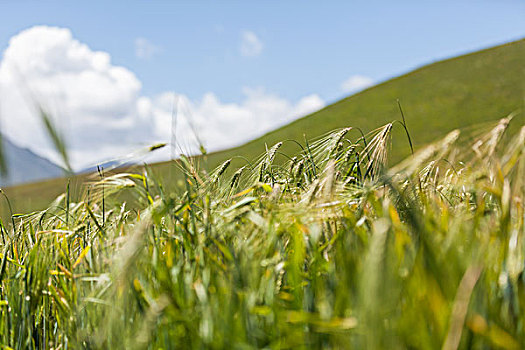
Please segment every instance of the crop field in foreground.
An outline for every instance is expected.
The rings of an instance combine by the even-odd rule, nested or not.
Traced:
[[[330,348],[395,349],[518,348],[525,343],[525,227],[524,223],[525,177],[525,126],[515,126],[519,131],[511,138],[503,137],[508,126],[516,121],[508,117],[467,135],[457,130],[423,148],[394,167],[387,166],[393,124],[386,124],[364,137],[351,128],[338,129],[310,143],[298,143],[298,154],[281,153],[282,142],[268,146],[265,155],[236,169],[228,169],[229,160],[207,174],[191,158],[183,158],[176,162],[186,176],[177,191],[168,190],[162,178],[154,178],[146,167],[142,174],[124,173],[109,176],[87,186],[82,201],[72,201],[67,192],[45,210],[14,217],[1,225],[0,252],[0,344],[3,348],[24,349],[130,348],[147,349],[207,348]]]

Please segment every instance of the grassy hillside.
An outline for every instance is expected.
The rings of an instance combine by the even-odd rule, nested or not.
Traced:
[[[524,107],[525,69],[525,39],[519,41],[431,64],[368,89],[362,92],[339,101],[311,115],[307,116],[244,145],[217,154],[218,159],[228,158],[238,154],[255,156],[264,151],[264,143],[272,144],[287,139],[303,140],[303,133],[310,137],[316,137],[337,128],[352,126],[358,126],[365,132],[372,130],[378,126],[396,119],[401,119],[396,100],[401,102],[411,134],[416,147],[423,145],[451,130],[494,120]],[[394,162],[409,154],[409,144],[402,139],[392,149],[392,157]],[[403,130],[398,127],[397,134],[402,136]],[[514,126],[510,132],[515,132],[518,128]],[[519,118],[525,120],[522,113]],[[387,52],[384,59],[388,59]]]
[[[525,61],[525,39],[515,42],[428,65],[407,74],[383,83],[344,99],[321,110],[239,147],[208,155],[205,160],[206,167],[211,168],[223,161],[241,154],[249,160],[264,152],[266,143],[270,146],[277,142],[289,139],[302,140],[305,133],[310,140],[338,127],[359,126],[365,133],[392,120],[401,119],[396,100],[400,100],[405,114],[407,123],[416,148],[421,146],[443,135],[450,130],[494,120],[522,108],[524,103]],[[64,191],[66,180],[56,179],[42,183],[10,188],[6,190],[12,202],[15,212],[44,208],[54,197]],[[390,157],[392,163],[409,154],[409,146],[400,124],[395,124],[393,132],[393,144]],[[153,166],[160,176],[164,177],[173,172],[171,163],[160,163]],[[296,152],[298,146],[290,142],[285,142],[281,149],[283,153],[291,154]],[[513,134],[524,121],[524,113],[518,115],[518,121],[511,124],[509,133]],[[73,188],[79,189],[82,179],[73,179]],[[245,162],[234,158],[233,165],[238,166]],[[356,131],[352,131],[350,136],[356,138],[360,136]],[[2,206],[2,214],[6,215],[5,206]],[[383,59],[388,60],[388,52]],[[75,196],[79,191],[72,191]]]

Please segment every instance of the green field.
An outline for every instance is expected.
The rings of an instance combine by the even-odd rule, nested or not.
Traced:
[[[0,343],[4,349],[254,349],[262,348],[385,349],[520,349],[525,342],[525,210],[525,126],[516,119],[505,118],[484,127],[485,131],[472,139],[472,132],[456,130],[416,152],[394,167],[389,167],[388,155],[394,124],[386,123],[365,139],[354,137],[352,128],[340,129],[306,145],[302,152],[288,153],[288,161],[276,162],[284,144],[276,143],[258,160],[240,169],[227,162],[208,173],[199,172],[193,159],[182,158],[178,163],[185,178],[177,192],[166,192],[171,178],[125,173],[109,176],[93,185],[85,201],[75,201],[67,192],[45,211],[16,216],[1,226],[0,287]],[[512,137],[505,136],[511,128],[521,130]]]
[[[335,103],[315,113],[239,147],[209,155],[200,163],[209,170],[230,157],[234,166],[243,166],[245,161],[234,157],[238,154],[252,160],[265,151],[265,143],[270,146],[280,141],[291,139],[302,142],[306,134],[309,140],[337,128],[358,125],[365,134],[382,124],[401,118],[396,99],[400,99],[416,149],[456,128],[478,125],[504,117],[523,108],[525,97],[525,39],[516,42],[431,64],[399,77],[385,82]],[[24,185],[5,189],[11,200],[15,212],[24,212],[44,208],[57,196],[65,190],[67,179],[56,179],[37,184]],[[396,124],[393,131],[394,141],[391,152],[391,163],[395,163],[409,154],[409,146],[400,123]],[[152,165],[160,177],[175,176],[172,164],[168,162]],[[72,196],[76,198],[82,191],[82,179],[72,179]],[[282,148],[283,153],[294,153],[299,149],[293,142],[285,142]],[[3,204],[1,214],[4,219],[8,213]],[[515,117],[523,123],[525,116],[521,113]],[[361,136],[355,129],[351,134],[354,139]],[[510,134],[516,133],[517,127],[511,125]]]

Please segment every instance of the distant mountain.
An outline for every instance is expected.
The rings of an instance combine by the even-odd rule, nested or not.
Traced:
[[[32,182],[58,177],[63,175],[63,169],[52,162],[44,158],[39,156],[25,148],[19,147],[14,144],[4,136],[2,139],[2,149],[8,170],[7,176],[0,176],[0,186],[9,186],[23,183]]]
[[[109,161],[102,162],[97,165],[85,168],[81,170],[76,172],[76,174],[86,174],[98,172],[98,168],[99,168],[105,171],[128,167],[134,164],[132,161],[111,160]]]

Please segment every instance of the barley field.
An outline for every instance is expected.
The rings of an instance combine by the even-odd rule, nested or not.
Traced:
[[[100,179],[85,184],[82,200],[72,201],[67,190],[45,210],[15,215],[1,224],[0,295],[0,346],[4,349],[203,349],[299,348],[418,349],[518,349],[525,343],[525,278],[523,273],[525,253],[525,126],[517,126],[519,133],[507,139],[504,132],[514,121],[511,116],[467,132],[459,129],[420,149],[392,168],[388,163],[393,128],[406,131],[406,144],[412,143],[404,122],[389,123],[364,136],[354,127],[341,128],[312,141],[284,141],[268,146],[263,155],[236,169],[229,169],[230,159],[207,173],[195,158],[183,156],[171,164],[185,175],[175,184],[167,184],[168,178],[156,178],[146,166],[141,173],[100,174]],[[298,151],[291,155],[280,151],[283,143],[294,143]]]

